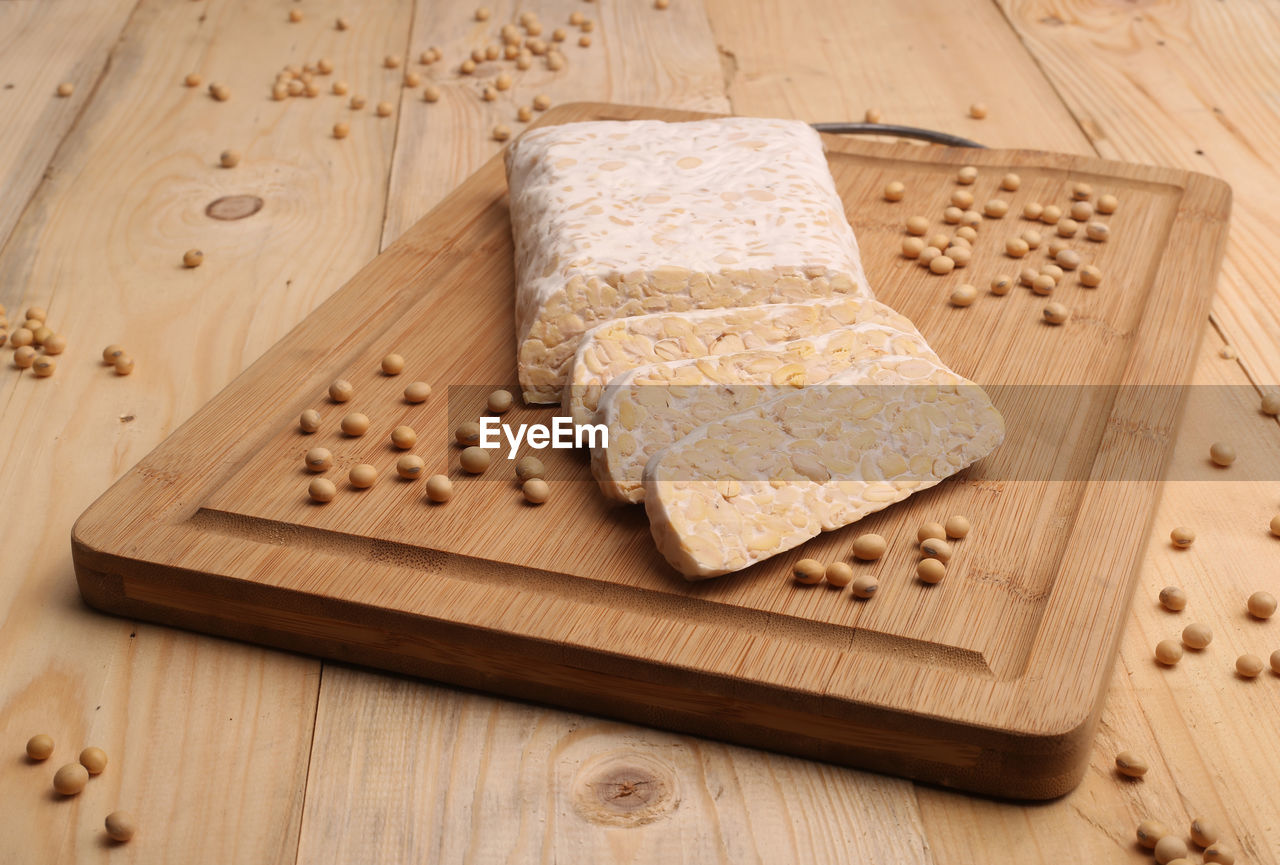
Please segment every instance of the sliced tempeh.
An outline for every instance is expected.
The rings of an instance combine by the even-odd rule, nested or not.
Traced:
[[[592,470],[603,492],[612,499],[633,503],[644,498],[642,478],[645,465],[654,453],[691,432],[697,426],[776,398],[786,390],[816,384],[857,367],[870,370],[878,359],[890,355],[922,357],[940,363],[921,335],[912,328],[906,332],[874,322],[863,322],[813,338],[794,340],[772,348],[647,365],[614,378],[605,389],[599,404],[599,419],[609,427],[608,446],[592,448]]]
[[[618,376],[634,368],[654,363],[776,347],[793,340],[819,336],[845,326],[872,323],[914,334],[914,325],[904,316],[876,300],[838,297],[795,304],[775,304],[744,308],[702,310],[685,313],[660,313],[616,319],[596,326],[585,334],[574,356],[564,397],[564,409],[576,423],[593,423],[603,387]]]
[[[652,456],[644,472],[645,504],[656,543],[669,562],[689,579],[702,579],[738,570],[798,545],[824,531],[837,529],[941,481],[991,452],[1004,438],[1003,418],[980,387],[935,362],[919,357],[893,357],[836,376],[824,384],[807,387],[705,425]]]
[[[654,312],[749,306],[841,295],[870,297],[855,241],[829,170],[819,136],[803,122],[732,117],[688,122],[608,121],[566,124],[530,130],[508,149],[506,159],[517,278],[516,316],[519,378],[527,402],[559,402],[571,359],[583,334],[593,325],[609,319]]]

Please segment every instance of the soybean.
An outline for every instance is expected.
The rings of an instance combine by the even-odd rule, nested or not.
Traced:
[[[1099,268],[1093,265],[1085,265],[1079,269],[1079,280],[1081,285],[1085,287],[1093,288],[1098,286],[1102,279],[1102,274]]]
[[[308,493],[311,499],[317,502],[324,503],[331,502],[338,492],[335,484],[327,478],[318,477],[311,480],[308,487]]]
[[[972,305],[976,299],[978,294],[977,290],[972,284],[962,284],[954,289],[949,296],[949,302],[954,306],[963,308]]]
[[[935,522],[927,522],[922,524],[917,531],[917,542],[922,543],[930,539],[935,539],[944,540],[946,536],[945,528],[942,524]]]
[[[897,202],[902,200],[905,194],[905,188],[904,184],[898,181],[892,181],[885,186],[883,193],[883,197],[887,200],[893,202]]]
[[[949,517],[944,525],[944,529],[947,537],[953,539],[962,539],[966,537],[971,530],[971,523],[967,518],[961,515],[954,515]]]
[[[1180,549],[1184,549],[1188,548],[1194,543],[1196,536],[1193,530],[1187,527],[1180,527],[1173,528],[1170,535],[1171,541],[1174,546]]]
[[[107,754],[100,748],[91,746],[82,750],[79,756],[79,762],[87,770],[90,775],[99,775],[104,771],[108,762]]]
[[[351,412],[344,416],[340,423],[340,427],[343,433],[349,436],[355,437],[362,436],[368,429],[370,425],[370,419],[362,413],[356,412]]]
[[[1153,851],[1156,862],[1160,865],[1168,865],[1173,860],[1186,857],[1189,851],[1184,841],[1174,835],[1167,835],[1157,841]]]
[[[522,487],[522,493],[525,499],[532,504],[542,504],[550,498],[551,491],[547,482],[541,478],[531,478],[523,482]]]
[[[1048,324],[1055,325],[1059,325],[1065,323],[1070,317],[1070,310],[1064,304],[1057,302],[1051,302],[1044,307],[1043,314],[1043,318]]]
[[[876,577],[869,575],[862,575],[853,580],[851,590],[855,597],[866,599],[872,597],[879,588],[879,583]]]
[[[1280,392],[1270,392],[1262,395],[1260,407],[1262,412],[1270,416],[1275,416],[1280,415]]]
[[[403,372],[406,364],[404,359],[400,354],[391,353],[383,357],[380,364],[382,372],[387,375],[397,375]]]
[[[926,583],[935,584],[939,582],[945,577],[946,567],[942,561],[932,558],[928,558],[920,561],[917,566],[917,575],[920,580]]]
[[[1182,641],[1187,647],[1198,650],[1204,649],[1211,643],[1213,636],[1211,629],[1207,626],[1197,622],[1188,625],[1182,632]]]
[[[309,449],[304,456],[304,464],[309,471],[316,472],[323,472],[333,466],[333,455],[328,449],[321,447]]]
[[[464,471],[474,474],[479,474],[485,471],[491,463],[491,453],[486,449],[474,445],[465,448],[460,455],[460,464]]]
[[[1149,849],[1154,848],[1160,839],[1169,835],[1170,831],[1166,825],[1156,820],[1149,819],[1143,821],[1137,826],[1136,833],[1137,839],[1140,845]]]
[[[929,538],[920,543],[920,549],[922,554],[927,557],[937,559],[945,564],[953,557],[953,550],[951,545],[944,540],[936,538]]]
[[[1226,467],[1231,465],[1236,459],[1236,453],[1233,446],[1228,443],[1219,441],[1212,444],[1210,450],[1210,458],[1213,463],[1221,467]]]
[[[1257,591],[1249,596],[1247,603],[1247,609],[1251,616],[1263,620],[1271,618],[1277,608],[1277,598],[1265,591]]]
[[[197,249],[190,249],[185,252],[182,259],[184,267],[191,268],[199,267],[203,263],[204,257],[203,252]]]
[[[453,484],[445,474],[435,474],[428,478],[426,485],[427,496],[430,501],[438,503],[448,502],[453,496]]]
[[[411,480],[419,477],[425,468],[425,463],[419,456],[412,454],[404,454],[398,458],[396,465],[397,474],[403,478]]]
[[[89,774],[85,767],[77,763],[70,763],[59,768],[53,777],[53,787],[56,792],[65,796],[76,795],[83,791],[88,781]]]
[[[836,587],[845,587],[853,580],[854,574],[852,567],[848,564],[844,562],[837,561],[830,564],[824,569],[824,575],[827,582]]]
[[[530,456],[525,456],[516,462],[515,467],[514,466],[516,475],[522,482],[534,478],[542,478],[545,474],[545,467],[541,460],[536,457]]]
[[[821,562],[811,558],[798,560],[793,567],[793,578],[800,583],[810,585],[818,583],[824,578],[826,569]]]
[[[353,466],[349,471],[348,478],[351,485],[357,488],[364,489],[372,487],[377,479],[377,470],[373,465],[362,463]]]
[[[412,427],[405,425],[401,425],[394,428],[390,435],[391,440],[394,446],[399,449],[406,450],[412,448],[417,442],[417,436],[416,432]]]
[[[866,533],[855,538],[852,545],[852,554],[857,559],[865,561],[873,561],[879,559],[885,552],[887,548],[887,542],[883,536],[875,533]]]
[[[45,356],[41,356],[33,359],[31,364],[31,368],[36,377],[47,377],[52,376],[56,369],[56,358]]]
[[[1093,216],[1094,208],[1090,202],[1086,201],[1074,201],[1070,207],[1069,212],[1070,216],[1077,221],[1086,222]]]
[[[127,811],[115,811],[106,816],[104,823],[105,830],[109,838],[118,842],[127,842],[136,834],[137,828],[136,819]]]
[[[1115,758],[1115,764],[1119,772],[1123,775],[1134,778],[1142,778],[1148,771],[1148,765],[1145,760],[1126,750],[1117,754]]]
[[[1180,611],[1186,608],[1187,602],[1187,595],[1181,588],[1174,586],[1166,586],[1160,592],[1158,598],[1162,606],[1171,611]]]
[[[417,381],[408,385],[404,391],[404,398],[406,402],[413,403],[420,403],[425,401],[430,397],[431,391],[431,387],[428,382]]]
[[[511,393],[503,388],[490,393],[487,399],[487,407],[489,411],[495,414],[500,414],[504,413],[510,409],[514,403],[514,399]]]
[[[1233,850],[1229,846],[1219,843],[1215,843],[1205,850],[1203,855],[1205,863],[1213,863],[1213,865],[1232,865],[1235,861],[1235,855]]]
[[[1198,816],[1191,821],[1190,832],[1193,843],[1203,848],[1207,848],[1216,842],[1220,836],[1220,832],[1217,826],[1204,817]]]
[[[31,760],[42,761],[48,758],[53,753],[54,747],[54,742],[52,738],[46,734],[37,734],[29,739],[26,745],[26,754]]]
[[[339,403],[348,402],[354,395],[354,387],[350,382],[344,379],[337,379],[330,384],[328,391],[332,401]]]
[[[951,273],[955,267],[955,260],[945,255],[939,255],[932,258],[929,263],[929,268],[932,273],[939,275],[945,275]]]
[[[1263,671],[1264,667],[1261,658],[1256,655],[1250,653],[1246,653],[1238,656],[1235,667],[1237,672],[1241,677],[1252,678],[1256,677]]]
[[[1159,642],[1155,648],[1155,658],[1162,664],[1169,666],[1177,664],[1181,659],[1183,655],[1183,650],[1181,644],[1172,640],[1167,639]]]
[[[455,438],[458,443],[467,446],[478,444],[480,438],[481,430],[479,423],[472,421],[468,421],[461,424],[455,429]]]

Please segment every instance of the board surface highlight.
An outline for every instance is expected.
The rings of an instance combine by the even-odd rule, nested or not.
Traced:
[[[975,151],[828,138],[829,159],[877,297],[912,319],[951,368],[987,387],[1006,418],[1009,438],[992,456],[938,487],[738,574],[691,585],[669,568],[654,547],[642,508],[614,506],[597,492],[582,454],[541,450],[554,496],[541,507],[524,503],[505,452],[479,477],[460,472],[453,428],[480,415],[489,390],[515,386],[511,241],[501,160],[490,161],[113,486],[77,521],[72,541],[77,578],[85,600],[101,610],[1001,796],[1044,799],[1069,791],[1081,778],[1190,370],[1204,328],[1226,236],[1231,190],[1219,180],[1182,171],[1031,151]],[[1025,201],[1067,204],[1065,190],[1077,180],[1121,198],[1107,242],[1071,241],[1105,273],[1102,287],[1082,290],[1071,273],[1053,295],[1074,310],[1064,327],[1041,322],[1044,299],[1019,286],[1002,298],[986,293],[990,278],[1044,260],[1042,251],[1018,262],[1003,255],[1004,240],[1034,226],[1049,239],[1053,229],[1018,218]],[[902,222],[916,213],[940,222],[958,166],[978,166],[974,197],[1009,200],[1011,215],[982,222],[970,267],[940,278],[901,256]],[[870,602],[824,586],[797,586],[788,576],[798,558],[847,559],[854,536],[877,531],[890,541],[883,559],[854,569],[877,574],[882,588]],[[915,580],[917,525],[963,512],[974,523],[940,585]],[[447,471],[456,485],[453,502],[429,504],[422,482],[397,478],[390,429],[413,425],[428,472]],[[316,445],[333,450],[339,496],[326,506],[309,501],[302,454]],[[554,108],[541,121],[697,117],[680,112],[586,103]],[[359,461],[376,465],[380,481],[368,491],[348,487],[345,470]],[[373,423],[363,438],[343,437],[336,425],[347,411],[364,411]],[[328,401],[327,384],[339,376],[353,382],[357,396],[345,405]],[[961,281],[978,286],[979,302],[961,310],[945,300]],[[548,423],[554,409],[516,406],[503,421]],[[406,404],[400,391],[419,378],[435,388],[426,404]],[[393,350],[408,360],[403,375],[383,376],[379,358]],[[321,431],[302,435],[295,420],[308,407],[321,412]],[[885,202],[879,191],[895,178],[907,184],[906,201]],[[1018,192],[996,189],[1007,170],[1021,175]]]

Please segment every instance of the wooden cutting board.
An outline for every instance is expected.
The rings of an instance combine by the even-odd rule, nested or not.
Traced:
[[[1001,796],[1043,798],[1064,794],[1082,775],[1195,350],[1205,323],[1226,235],[1231,190],[1219,180],[1181,171],[1039,152],[968,150],[828,138],[831,165],[878,297],[913,319],[946,362],[988,388],[1008,421],[1008,440],[994,455],[941,486],[736,575],[690,585],[655,552],[642,508],[612,506],[597,493],[580,454],[541,451],[555,495],[542,507],[525,504],[505,458],[477,478],[460,472],[451,430],[480,414],[488,391],[514,384],[512,249],[501,161],[488,163],[112,487],[77,521],[72,540],[78,583],[87,602],[106,611]],[[1074,312],[1061,328],[1041,322],[1044,299],[1021,287],[1000,298],[985,291],[992,276],[1045,262],[1043,247],[1020,262],[1003,255],[1005,239],[1037,226],[1017,216],[1029,200],[1068,206],[1068,187],[1079,180],[1120,198],[1108,242],[1070,242],[1105,273],[1101,288],[1083,289],[1071,273],[1053,295]],[[940,218],[964,163],[980,168],[974,197],[1008,199],[1011,215],[983,221],[970,267],[942,278],[899,255],[905,218],[921,213],[952,234]],[[890,540],[885,558],[854,568],[878,575],[882,589],[868,602],[827,586],[799,586],[788,576],[796,559],[848,560],[852,539],[867,530]],[[940,585],[914,579],[916,526],[957,512],[974,523]],[[457,493],[447,506],[427,502],[423,483],[398,479],[388,432],[401,423],[415,427],[429,471],[448,471]],[[333,450],[338,497],[326,506],[309,501],[302,454],[313,445]],[[549,111],[542,122],[696,115],[599,104],[575,104]],[[381,480],[364,492],[346,484],[346,468],[359,461],[377,465]],[[337,420],[353,409],[368,414],[373,426],[361,439],[341,436]],[[340,376],[355,384],[356,398],[341,406],[326,399],[327,384]],[[980,287],[973,307],[952,308],[945,299],[961,281]],[[429,402],[410,406],[399,395],[416,378],[433,384]],[[553,409],[516,407],[504,421],[549,423]],[[404,375],[382,376],[378,360],[394,350],[409,361]],[[310,407],[324,417],[320,432],[302,434],[296,417]],[[906,183],[906,201],[886,203],[879,192],[893,178]],[[996,191],[1008,170],[1022,176],[1018,192]]]

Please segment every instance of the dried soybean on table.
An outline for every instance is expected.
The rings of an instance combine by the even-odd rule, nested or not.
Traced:
[[[1243,862],[1273,862],[1280,845],[1280,761],[1251,743],[1277,741],[1276,677],[1239,681],[1230,671],[1236,654],[1280,647],[1280,631],[1245,619],[1244,597],[1274,584],[1275,543],[1265,525],[1280,503],[1273,467],[1280,430],[1257,414],[1250,388],[1280,381],[1276,291],[1265,262],[1280,246],[1273,206],[1278,118],[1263,59],[1280,34],[1280,14],[1267,2],[1148,6],[1078,3],[695,2],[547,2],[532,6],[549,32],[578,10],[597,22],[588,49],[567,40],[565,68],[518,78],[510,100],[486,102],[440,67],[442,99],[430,106],[381,60],[438,45],[452,63],[484,38],[467,5],[303,2],[303,21],[288,22],[290,4],[9,1],[0,14],[0,190],[0,298],[11,318],[39,303],[71,344],[50,380],[0,367],[0,489],[6,509],[0,532],[0,739],[11,753],[0,779],[0,832],[14,861],[262,862],[663,861],[964,862],[1016,856],[1020,861],[1150,861],[1133,843],[1132,828],[1147,815],[1181,828],[1199,813],[1219,823]],[[557,101],[589,99],[824,120],[857,119],[877,107],[886,121],[944,129],[993,145],[1087,153],[1217,173],[1236,187],[1231,243],[1194,381],[1224,387],[1193,392],[1171,470],[1175,478],[1198,474],[1212,440],[1229,439],[1242,456],[1224,479],[1166,484],[1088,776],[1073,794],[1045,805],[1004,804],[873,775],[547,709],[95,614],[78,601],[66,542],[72,521],[93,498],[498,148],[488,131],[543,91]],[[370,107],[352,113],[338,97],[270,101],[275,70],[324,56]],[[53,801],[48,777],[85,744],[103,746],[113,762],[76,800]],[[1194,616],[1216,630],[1211,650],[1168,671],[1151,660],[1155,641],[1176,635]],[[102,840],[102,817],[120,807],[138,816],[138,837],[116,850]],[[118,379],[95,359],[107,342],[126,343],[139,363],[133,376]],[[1111,760],[1123,748],[1144,755],[1153,769],[1141,783],[1116,779]],[[50,732],[60,748],[49,764],[26,764],[20,747],[34,732]],[[205,205],[230,196],[257,213],[210,227]],[[1153,599],[1170,582],[1188,591],[1188,614],[1162,612]],[[180,84],[192,70],[231,88],[227,103]],[[1184,523],[1198,532],[1195,547],[1173,551],[1167,531]],[[206,257],[200,269],[182,270],[182,251],[199,245]],[[216,167],[224,149],[243,153],[236,168]],[[516,7],[489,3],[495,22],[510,19]],[[985,120],[966,116],[974,101],[990,106]],[[397,110],[384,120],[371,107],[385,99]],[[351,124],[348,139],[331,138],[337,121]],[[63,80],[76,84],[69,98],[53,95]]]

